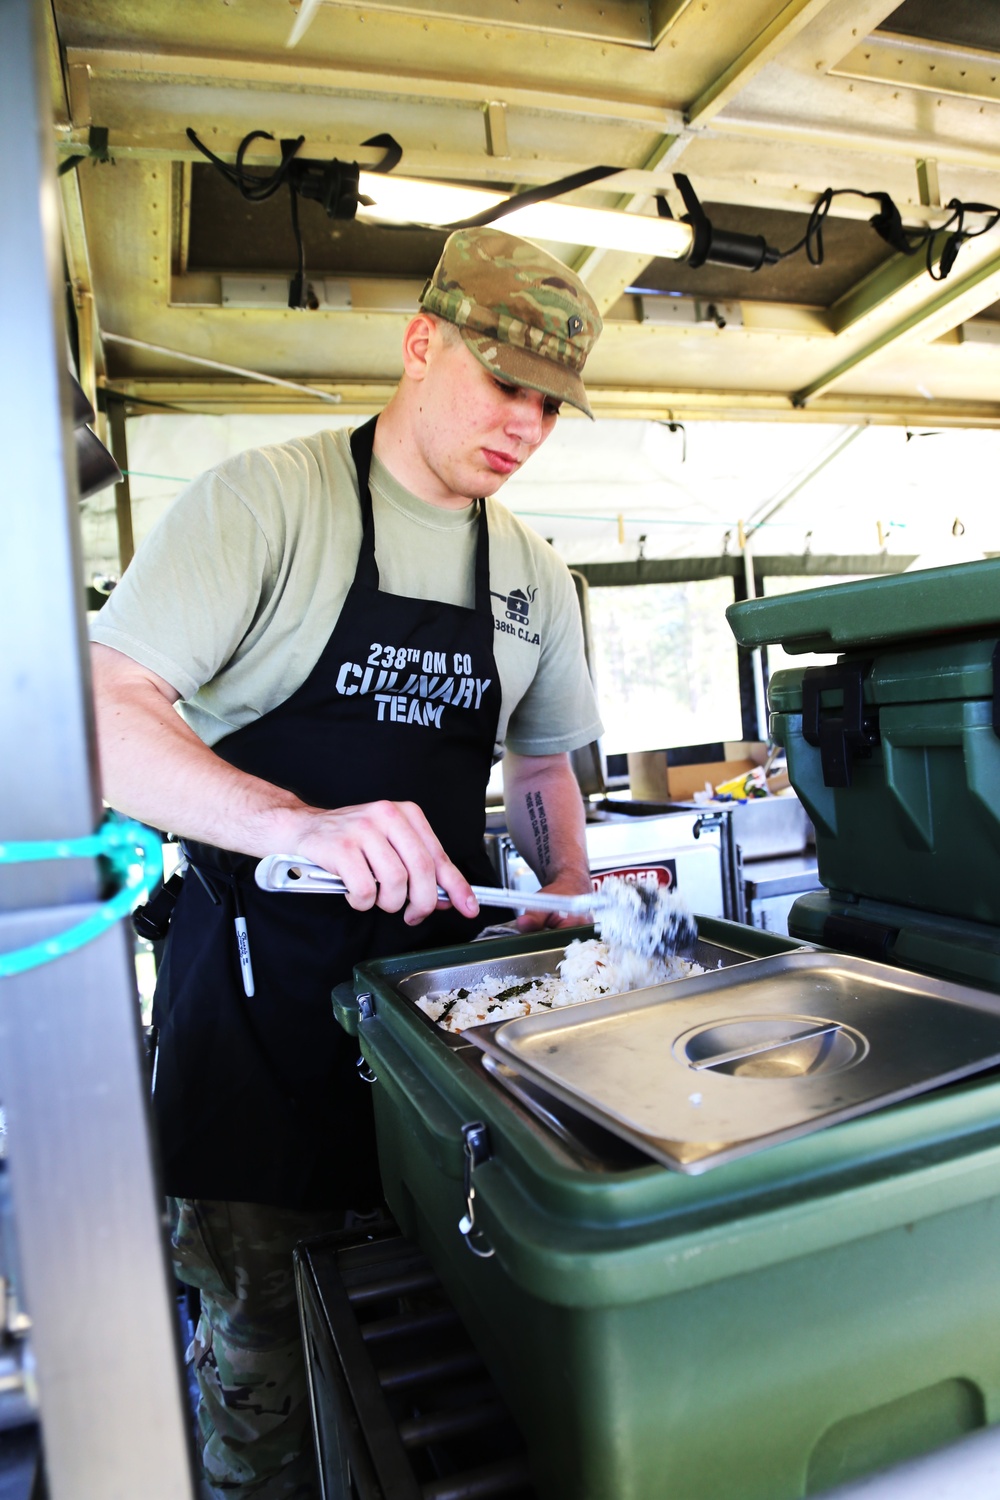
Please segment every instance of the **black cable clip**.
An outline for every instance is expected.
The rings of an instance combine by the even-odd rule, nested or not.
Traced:
[[[688,177],[674,173],[674,181],[683,199],[687,212],[680,221],[692,227],[694,237],[692,248],[687,258],[687,265],[694,270],[707,263],[724,265],[757,272],[764,265],[775,264],[780,258],[780,253],[768,244],[763,236],[718,229],[712,225]],[[658,202],[658,211],[663,217],[663,209]]]

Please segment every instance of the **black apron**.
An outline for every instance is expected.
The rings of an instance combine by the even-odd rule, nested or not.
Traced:
[[[171,924],[153,1006],[159,1039],[154,1100],[166,1191],[172,1195],[257,1202],[304,1209],[361,1206],[379,1201],[370,1088],[357,1077],[357,1047],[332,1017],[331,990],[363,959],[469,941],[491,917],[466,918],[451,909],[433,914],[416,928],[405,926],[400,913],[354,912],[343,897],[262,892],[253,883],[256,859],[194,843],[186,846],[195,868],[185,876]],[[485,797],[501,703],[489,585],[489,538],[485,501],[479,502],[474,609],[380,593],[369,477],[375,419],[351,435],[363,521],[363,536],[354,580],[333,631],[309,677],[284,703],[216,743],[215,752],[234,766],[290,791],[312,806],[337,807],[386,799],[414,801],[420,806],[450,856],[471,882],[493,883],[484,847]],[[245,914],[255,994],[246,996],[239,959],[235,919]]]

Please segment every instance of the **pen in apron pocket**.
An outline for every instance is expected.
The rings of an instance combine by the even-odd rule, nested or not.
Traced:
[[[235,909],[235,925],[239,958],[244,991],[248,997],[252,997],[255,991],[248,939],[247,925],[238,886],[234,880],[233,886]]]

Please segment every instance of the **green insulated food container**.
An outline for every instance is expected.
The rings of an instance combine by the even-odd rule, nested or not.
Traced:
[[[446,950],[364,964],[336,1005],[343,1024],[358,1031],[373,1083],[380,1160],[387,1199],[404,1232],[426,1250],[526,1437],[540,1500],[792,1500],[944,1443],[1000,1416],[1000,1284],[996,1251],[1000,1206],[1000,1081],[966,1083],[745,1157],[690,1178],[668,1170],[631,1150],[605,1153],[543,1123],[483,1068],[481,1050],[444,1035],[400,991],[408,975],[472,959],[472,950]],[[701,920],[701,936],[754,957],[787,952],[788,941],[727,922]],[[502,960],[520,941],[477,945],[475,956]],[[540,949],[565,943],[558,932],[529,940]]]
[[[779,640],[786,650],[840,649],[835,666],[778,671],[769,684],[772,737],[786,748],[789,776],[815,827],[819,879],[832,895],[828,907],[873,902],[904,909],[887,927],[919,924],[922,913],[970,925],[963,940],[996,952],[1000,917],[1000,705],[995,686],[1000,637],[1000,560],[870,580],[732,606],[728,614],[739,643],[748,647]],[[1000,968],[980,963],[978,977],[1000,985]],[[830,936],[809,928],[809,935],[830,942]],[[845,935],[838,929],[833,944],[841,947]],[[815,910],[826,898],[802,903]]]

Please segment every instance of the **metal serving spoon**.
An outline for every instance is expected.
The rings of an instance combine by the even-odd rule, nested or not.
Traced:
[[[525,910],[541,910],[577,915],[593,915],[604,940],[648,957],[673,955],[681,944],[695,940],[697,931],[694,917],[680,898],[662,888],[652,889],[622,881],[593,892],[574,896],[473,885],[472,890],[479,903]],[[345,895],[347,888],[343,880],[317,865],[296,856],[270,855],[259,861],[254,875],[257,885],[265,891]],[[439,899],[448,900],[447,893],[438,886]]]

